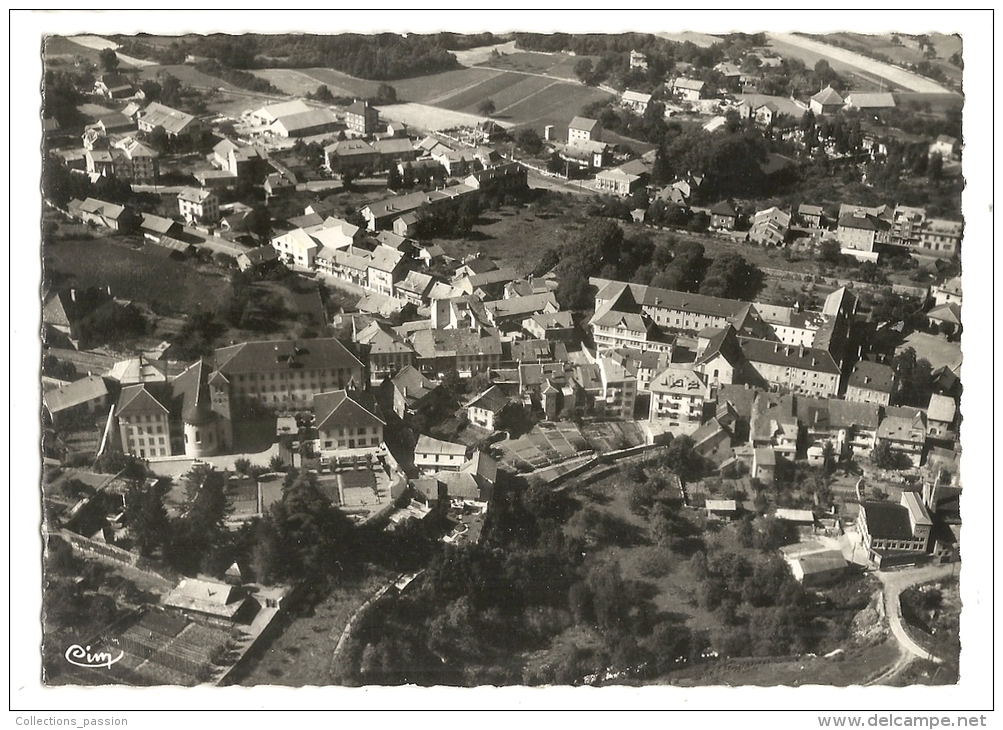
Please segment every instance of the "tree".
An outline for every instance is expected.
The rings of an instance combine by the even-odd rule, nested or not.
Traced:
[[[704,295],[748,301],[755,299],[762,287],[765,280],[764,274],[753,264],[748,262],[740,254],[728,252],[719,255],[712,262],[700,286],[699,292]]]
[[[99,62],[102,70],[106,73],[111,73],[117,70],[119,66],[119,60],[113,48],[106,48],[99,51]]]
[[[234,460],[234,469],[236,473],[245,476],[249,475],[251,464],[250,460],[244,457]]]
[[[135,480],[130,483],[125,499],[125,519],[141,555],[149,557],[157,548],[164,546],[169,534],[169,521],[165,505],[163,493],[156,485],[148,488],[143,480]]]
[[[544,143],[539,134],[533,129],[529,127],[521,128],[516,134],[515,139],[517,146],[528,154],[533,155],[539,154],[544,149]]]
[[[928,177],[931,182],[938,183],[942,180],[943,174],[943,159],[941,154],[938,152],[930,156],[928,167]]]
[[[378,86],[375,99],[375,103],[380,104],[394,104],[398,103],[397,91],[395,87],[386,83],[382,83]]]
[[[876,443],[871,453],[871,460],[878,468],[891,470],[898,469],[901,463],[900,455],[896,452],[892,450],[890,446],[887,442],[883,441]]]
[[[576,76],[582,83],[590,85],[594,83],[594,78],[593,63],[591,59],[587,58],[582,58],[574,64],[574,72]]]
[[[491,99],[484,99],[478,106],[479,113],[483,116],[492,116],[496,110],[496,103]]]
[[[841,253],[839,242],[828,240],[822,242],[819,246],[816,256],[819,261],[836,266],[840,261]]]
[[[836,450],[831,440],[826,440],[823,445],[823,450],[822,454],[823,458],[823,469],[825,474],[828,475],[835,471],[837,455]]]

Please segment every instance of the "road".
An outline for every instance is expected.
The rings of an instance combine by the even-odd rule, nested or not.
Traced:
[[[875,76],[882,78],[903,89],[920,93],[943,94],[952,94],[956,92],[910,71],[885,63],[851,51],[790,33],[767,32],[766,36],[771,40],[825,56]]]
[[[883,583],[883,599],[892,633],[898,642],[900,650],[899,658],[889,668],[869,681],[868,685],[883,684],[898,674],[915,659],[925,659],[938,664],[943,663],[943,659],[930,654],[909,637],[904,626],[901,611],[900,596],[902,591],[915,585],[943,579],[952,575],[957,568],[954,564],[939,564],[898,571],[876,572],[875,576]]]

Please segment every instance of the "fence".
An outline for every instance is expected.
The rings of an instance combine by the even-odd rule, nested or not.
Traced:
[[[135,568],[143,572],[167,581],[172,584],[177,582],[177,577],[165,574],[149,567],[146,560],[139,554],[106,543],[95,541],[68,530],[64,529],[55,534],[67,541],[74,550],[87,554],[98,556],[126,566]]]

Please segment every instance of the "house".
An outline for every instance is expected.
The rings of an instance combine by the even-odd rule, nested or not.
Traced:
[[[806,588],[816,588],[824,586],[838,580],[846,574],[849,564],[839,550],[823,550],[818,552],[794,555],[785,557],[794,578]]]
[[[608,166],[612,159],[612,148],[606,143],[592,140],[576,139],[571,141],[560,150],[559,156],[569,163],[573,162],[581,169],[596,169]]]
[[[886,415],[879,425],[876,435],[876,444],[887,444],[892,451],[903,456],[912,467],[919,467],[922,462],[923,453],[927,434],[927,422],[923,411],[917,409],[888,407],[885,411]]]
[[[237,408],[253,403],[274,411],[293,411],[311,408],[315,394],[339,389],[356,388],[363,384],[363,364],[335,337],[297,340],[282,340],[247,342],[217,349],[215,355],[216,370],[213,381]]]
[[[643,115],[647,109],[652,99],[652,95],[635,91],[627,90],[623,92],[621,99],[621,104],[635,113],[639,115]]]
[[[820,397],[835,397],[840,390],[841,369],[829,351],[814,347],[795,346],[753,338],[738,338],[746,360],[764,381],[772,385],[798,393]]]
[[[475,154],[466,150],[454,150],[443,145],[439,145],[430,154],[431,158],[440,163],[449,176],[465,176],[475,170],[475,164],[479,164]]]
[[[779,396],[775,394],[758,391],[753,402],[750,419],[749,443],[753,448],[770,447],[776,452],[792,461],[795,459],[800,433],[800,424],[796,416],[793,396],[789,395]]]
[[[681,77],[677,77],[671,83],[671,90],[672,94],[685,101],[695,102],[700,100],[703,96],[706,86],[705,82],[698,80]]]
[[[931,288],[931,294],[936,306],[947,304],[955,304],[960,308],[963,302],[962,283],[962,278],[959,276],[949,279],[941,284],[935,285]]]
[[[812,228],[822,228],[824,213],[822,206],[807,204],[800,204],[798,208],[798,215],[803,225]]]
[[[608,170],[602,170],[595,176],[595,186],[598,191],[608,193],[622,197],[626,197],[643,188],[647,177],[646,173],[642,174],[636,174],[626,171],[621,167]]]
[[[754,215],[748,236],[750,240],[760,245],[769,246],[785,246],[788,237],[791,223],[791,214],[774,207],[758,212]]]
[[[500,365],[502,354],[501,340],[496,330],[427,329],[414,332],[411,341],[417,356],[417,363],[422,370],[442,373],[453,370],[466,377]]]
[[[423,434],[419,435],[414,450],[414,466],[424,473],[443,471],[459,471],[466,462],[469,450],[467,446],[438,439]]]
[[[378,155],[379,166],[384,169],[391,169],[403,163],[414,161],[417,156],[417,152],[408,138],[389,138],[387,139],[379,139],[373,142],[373,147]]]
[[[108,387],[104,379],[99,376],[93,375],[65,384],[60,387],[43,393],[43,403],[52,420],[53,424],[58,425],[79,415],[89,416],[106,410],[110,399]]]
[[[137,222],[135,214],[127,207],[88,197],[79,207],[79,217],[85,223],[91,223],[109,228],[118,231],[130,231]]]
[[[300,99],[268,105],[251,112],[247,115],[255,122],[260,125],[267,126],[273,123],[283,117],[309,111],[313,108]]]
[[[325,164],[328,170],[335,172],[358,172],[367,168],[374,169],[378,166],[380,159],[380,154],[376,148],[362,139],[345,139],[328,145],[324,148]]]
[[[780,107],[772,101],[769,101],[760,105],[753,110],[752,116],[758,125],[766,127],[773,125],[781,117]]]
[[[763,322],[767,324],[775,337],[785,344],[799,346],[813,346],[817,335],[826,323],[829,316],[819,312],[802,310],[796,307],[787,307],[765,304],[757,301],[756,308]]]
[[[711,227],[718,229],[733,230],[737,224],[738,213],[734,206],[728,201],[721,201],[710,208]]]
[[[876,245],[889,242],[891,225],[888,221],[862,210],[857,210],[850,214],[840,214],[837,225],[837,239],[840,245],[841,253],[852,256],[863,261],[877,261],[878,255]]]
[[[212,225],[218,222],[220,218],[219,199],[214,191],[186,186],[178,195],[179,210],[181,216],[188,225]]]
[[[370,136],[378,132],[379,116],[378,109],[370,105],[368,101],[361,101],[357,100],[345,110],[345,123],[349,130],[357,133],[363,136]]]
[[[485,511],[488,507],[497,481],[497,462],[489,455],[480,451],[475,451],[470,459],[456,471],[437,472],[434,477],[442,486],[447,498],[455,502],[461,502],[466,506],[473,506]]]
[[[402,301],[412,303],[419,308],[429,302],[428,295],[435,280],[431,275],[414,270],[409,270],[403,279],[394,283],[393,290],[393,295]]]
[[[828,86],[812,96],[809,103],[809,108],[816,116],[839,113],[842,109],[844,105],[844,100],[842,96],[830,86]]]
[[[462,406],[466,411],[469,422],[474,425],[492,431],[496,430],[498,419],[502,412],[510,405],[511,401],[500,387],[493,385]]]
[[[601,123],[598,120],[575,116],[569,124],[568,133],[568,143],[573,145],[576,141],[589,142],[601,142],[603,128]]]
[[[415,361],[415,351],[408,341],[388,326],[374,321],[354,336],[353,340],[360,345],[363,353],[369,365],[371,383],[378,383],[405,367],[413,365]]]
[[[476,170],[464,179],[464,184],[475,190],[490,193],[523,190],[527,188],[527,169],[518,162],[507,162],[486,167],[482,170]]]
[[[704,376],[711,387],[734,384],[741,376],[736,377],[743,367],[744,357],[733,326],[727,324],[724,328],[707,327],[698,334],[696,357],[693,369]]]
[[[318,437],[316,446],[322,452],[350,450],[362,450],[373,452],[379,450],[383,442],[383,433],[386,422],[374,396],[367,391],[341,390],[318,393],[313,398],[313,409]]]
[[[202,135],[206,130],[202,122],[195,117],[157,102],[151,102],[137,119],[138,129],[142,132],[151,133],[158,129],[162,129],[169,139],[177,139],[182,138],[193,139]]]
[[[281,116],[270,125],[269,129],[273,135],[283,138],[293,138],[320,135],[335,131],[341,126],[334,112],[326,108],[309,108],[305,111]]]
[[[556,311],[535,313],[530,317],[522,320],[522,329],[533,338],[551,341],[571,341],[574,336],[574,326],[572,312],[567,312]]]
[[[885,559],[899,553],[905,553],[913,555],[927,553],[932,524],[929,512],[916,492],[903,491],[899,504],[884,502],[862,502],[858,512],[857,525],[861,540],[870,560],[880,565]]]
[[[709,396],[709,392],[705,376],[698,372],[679,366],[670,366],[652,379],[647,389],[651,394],[649,416],[651,422],[660,422],[672,428],[679,428],[678,434],[695,430],[702,423],[704,406]]]
[[[240,145],[227,138],[225,138],[213,147],[211,162],[221,170],[226,171],[237,178],[248,177],[259,180],[264,174],[268,158],[267,153],[264,149],[251,145]]]
[[[774,515],[776,519],[783,521],[788,522],[800,527],[814,527],[816,523],[816,519],[812,510],[804,509],[777,508]]]
[[[937,306],[930,310],[927,314],[927,319],[930,325],[939,329],[939,331],[950,334],[954,334],[960,331],[962,324],[961,313],[961,309],[959,305],[951,303]]]
[[[549,314],[559,312],[559,306],[553,292],[548,292],[485,302],[484,307],[490,326],[499,327],[510,324],[516,324],[521,328],[522,321],[532,315],[545,313]]]
[[[439,384],[425,377],[414,367],[409,365],[401,369],[388,380],[383,382],[390,384],[385,388],[389,393],[393,412],[400,418],[419,412],[431,403],[431,396]]]
[[[509,283],[518,279],[518,274],[514,269],[506,267],[475,274],[466,274],[460,275],[458,268],[456,278],[452,281],[452,285],[465,294],[473,295],[482,292],[486,299],[499,299],[503,296],[505,286]]]
[[[959,144],[956,138],[946,135],[939,135],[929,147],[929,155],[932,156],[938,154],[945,160],[954,159],[959,153]]]
[[[694,444],[694,450],[702,456],[713,461],[719,465],[730,459],[733,452],[730,447],[733,434],[716,417],[712,417],[689,435]]]
[[[874,403],[880,405],[888,405],[895,388],[895,376],[893,368],[887,365],[861,359],[855,366],[848,380],[845,397],[847,401],[861,403]]]
[[[132,137],[125,137],[115,142],[108,152],[112,158],[112,168],[108,171],[110,175],[132,183],[143,184],[150,184],[156,182],[159,172],[158,154],[155,150]],[[92,155],[88,151],[88,170],[92,172]]]
[[[278,260],[279,256],[278,252],[273,248],[269,246],[260,246],[238,254],[237,264],[240,271],[244,272],[264,267],[270,263]]]
[[[953,398],[937,393],[932,393],[927,410],[928,436],[943,438],[954,431],[957,419],[957,403]]]
[[[374,292],[388,296],[393,296],[395,283],[401,280],[406,272],[407,263],[403,252],[386,247],[380,246],[370,254],[367,269],[367,288]]]
[[[596,399],[596,408],[598,412],[608,418],[619,420],[633,420],[637,393],[637,386],[636,377],[629,373],[616,359],[608,357],[599,357],[598,362],[601,390],[600,395]]]
[[[880,406],[872,402],[853,402],[845,400],[831,399],[828,403],[828,420],[829,436],[833,441],[837,454],[844,454],[854,458],[868,458],[874,446],[878,427],[881,419]]]
[[[646,70],[648,66],[647,58],[645,54],[635,50],[631,50],[629,56],[629,64],[631,69],[637,68],[639,69]]]
[[[99,77],[95,84],[95,91],[109,99],[120,99],[130,97],[135,94],[135,89],[129,80],[121,74],[113,73],[106,73]]]
[[[917,252],[940,257],[952,256],[959,251],[963,235],[963,226],[962,222],[931,218],[925,221],[918,231],[918,241],[916,246]]]

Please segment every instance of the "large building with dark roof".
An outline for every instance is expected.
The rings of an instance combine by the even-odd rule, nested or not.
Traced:
[[[383,442],[383,431],[386,421],[376,400],[368,391],[342,390],[317,394],[313,400],[313,408],[318,437],[318,447],[321,452],[329,451],[364,450],[375,452]]]
[[[903,491],[900,503],[876,502],[862,502],[858,513],[857,524],[863,546],[867,551],[869,559],[880,564],[882,560],[897,553],[927,553],[933,521],[918,492]]]

